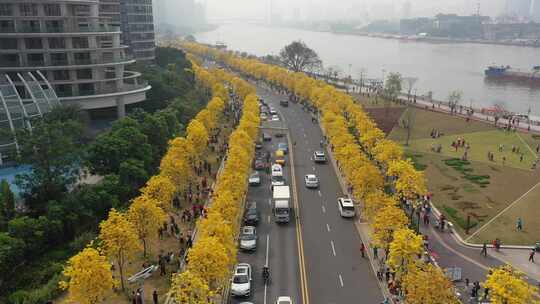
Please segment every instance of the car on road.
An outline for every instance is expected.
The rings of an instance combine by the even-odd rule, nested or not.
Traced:
[[[246,263],[239,263],[235,268],[234,274],[231,283],[231,295],[238,297],[249,297],[251,293],[252,269],[250,265]]]
[[[319,181],[316,175],[312,174],[308,174],[306,175],[305,176],[305,186],[308,188],[318,188],[319,186]]]
[[[271,107],[269,109],[269,113],[272,115],[277,115],[277,110],[276,112],[275,108]]]
[[[285,165],[286,161],[285,156],[285,152],[283,150],[279,150],[279,148],[275,153],[275,163],[280,165],[283,166]]]
[[[274,186],[280,186],[285,185],[285,181],[284,177],[283,170],[282,166],[278,164],[273,164],[271,170],[271,185]]]
[[[276,304],[293,304],[292,299],[290,297],[286,296],[279,296],[277,299]]]
[[[257,158],[254,162],[254,166],[253,166],[255,170],[263,170],[265,167],[265,163],[263,159]]]
[[[289,101],[287,100],[281,100],[280,103],[280,105],[284,107],[288,107],[289,103]]]
[[[356,214],[353,200],[349,198],[338,198],[337,203],[338,201],[338,209],[341,216],[342,217],[346,217],[350,218],[355,216]]]
[[[275,121],[280,121],[280,119],[278,115],[277,114],[273,114],[275,115],[272,115],[272,119],[270,120]]]
[[[278,142],[278,147],[277,149],[282,151],[285,153],[283,154],[288,154],[288,144],[284,142],[280,142],[279,144]]]
[[[263,141],[270,141],[272,140],[272,136],[268,133],[263,133],[262,136]]]
[[[242,229],[239,239],[239,246],[241,250],[249,251],[253,251],[256,250],[257,246],[257,235],[256,228],[253,226],[244,226]]]
[[[263,111],[260,115],[260,119],[263,120],[267,120],[268,118],[267,114],[264,112]]]
[[[249,202],[246,207],[246,210],[243,218],[244,224],[254,226],[258,225],[260,218],[260,213],[257,208],[256,203],[257,202]]]
[[[263,148],[262,142],[261,141],[257,141],[255,144],[255,148],[258,150]]]
[[[313,158],[314,162],[319,163],[325,163],[327,159],[326,158],[325,153],[322,151],[314,151]]]
[[[261,183],[261,177],[259,173],[260,172],[255,171],[254,173],[253,171],[248,180],[249,185],[256,186],[260,185]]]

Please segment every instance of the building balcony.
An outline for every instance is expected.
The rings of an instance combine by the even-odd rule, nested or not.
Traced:
[[[67,25],[63,26],[52,27],[40,26],[29,26],[7,27],[0,27],[0,34],[30,34],[65,33],[63,34],[72,33],[111,33],[120,32],[120,26],[104,25],[100,24],[92,25],[83,25],[79,24],[70,26]]]

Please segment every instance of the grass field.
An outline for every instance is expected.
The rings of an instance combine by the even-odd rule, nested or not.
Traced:
[[[466,143],[470,143],[470,149],[468,153],[468,160],[489,163],[494,165],[503,166],[503,158],[506,157],[506,161],[504,162],[504,166],[508,166],[528,170],[531,168],[536,157],[525,142],[514,132],[510,132],[498,130],[458,134],[445,136],[435,139],[430,138],[414,140],[410,142],[410,149],[418,151],[431,153],[431,146],[438,144],[442,144],[442,149],[441,154],[445,156],[461,158],[464,153],[465,149],[461,148],[456,149],[451,146],[452,142],[457,141],[458,137],[464,139]],[[495,154],[494,161],[488,160],[487,155],[489,151]],[[512,153],[512,146],[518,147],[520,153]],[[503,152],[499,152],[498,149],[500,144],[504,145]],[[521,153],[523,156],[523,161],[519,161]]]
[[[537,184],[540,180],[540,171],[530,169],[535,157],[536,146],[540,143],[540,137],[527,134],[502,131],[487,123],[475,121],[466,122],[462,118],[420,109],[413,109],[415,121],[409,146],[405,149],[408,156],[414,160],[419,168],[424,169],[429,190],[434,193],[434,204],[455,224],[459,233],[466,239],[465,231],[466,221],[469,215],[473,226],[470,230],[471,235]],[[496,237],[502,238],[503,243],[529,245],[540,239],[540,204],[536,203],[540,200],[540,186],[517,202],[470,240],[474,242],[490,241]],[[468,156],[469,163],[463,164],[448,159],[461,158],[465,148],[459,148],[457,152],[449,145],[459,137],[464,138],[471,146]],[[406,130],[397,125],[388,136],[392,139],[405,144]],[[515,229],[515,224],[518,217],[522,217],[525,223],[525,231],[519,233]],[[510,152],[512,145],[517,146],[524,155],[524,160],[520,163],[519,154]],[[442,153],[431,152],[432,143],[442,144]],[[437,139],[431,139],[430,134],[434,128],[444,135]],[[487,151],[495,152],[495,161],[491,162],[487,158]],[[506,147],[502,153],[497,150],[501,143]],[[506,163],[502,165],[502,155],[506,155]]]

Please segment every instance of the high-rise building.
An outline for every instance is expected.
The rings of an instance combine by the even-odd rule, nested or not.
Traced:
[[[112,24],[120,27],[122,33],[121,38],[122,44],[128,45],[128,54],[133,55],[134,59],[140,62],[153,62],[155,58],[155,37],[152,0],[100,0],[100,16],[111,18]]]
[[[139,73],[126,70],[125,66],[134,63],[134,59],[126,55],[127,46],[121,44],[121,32],[111,16],[99,16],[99,0],[0,0],[0,73],[6,74],[15,80],[15,86],[23,93],[23,84],[17,81],[17,73],[38,70],[44,75],[56,92],[62,104],[77,104],[83,109],[91,112],[98,109],[115,108],[119,117],[125,116],[125,105],[141,102],[146,99],[146,93],[150,88],[141,78]],[[116,1],[110,0],[112,9]]]
[[[540,22],[540,0],[532,0],[531,4],[530,13],[531,19],[536,22]]]

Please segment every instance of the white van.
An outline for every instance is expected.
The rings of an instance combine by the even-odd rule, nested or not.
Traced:
[[[274,164],[273,166],[272,164],[271,181],[272,186],[281,186],[285,185],[285,182],[283,174],[283,170],[282,166],[278,164]]]
[[[349,198],[338,198],[338,208],[341,216],[343,217],[347,217],[351,218],[355,216],[355,214],[356,214],[353,200]]]

